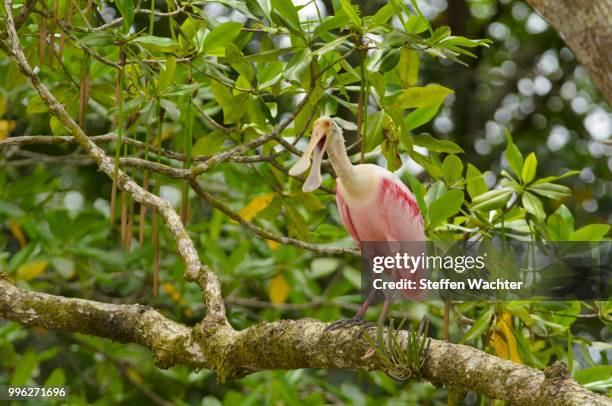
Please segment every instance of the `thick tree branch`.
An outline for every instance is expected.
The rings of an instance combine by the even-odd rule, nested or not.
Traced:
[[[526,0],[529,4],[537,10],[559,33],[567,44],[576,55],[578,59],[589,71],[594,81],[608,102],[612,103],[612,64],[610,60],[610,51],[612,47],[612,0],[606,0],[578,1],[574,0]]]
[[[11,45],[10,49],[0,41],[0,48],[4,50],[17,65],[23,74],[28,78],[39,95],[48,108],[49,113],[57,118],[67,129],[89,157],[93,159],[101,170],[112,178],[117,174],[117,183],[118,187],[130,194],[134,200],[156,211],[161,217],[177,245],[178,251],[187,268],[185,275],[188,280],[193,281],[204,287],[204,299],[206,306],[207,316],[219,322],[227,324],[224,305],[219,282],[215,274],[201,264],[198,254],[180,218],[169,202],[145,190],[121,170],[115,171],[113,160],[85,134],[81,128],[67,112],[64,106],[57,101],[30,66],[24,54],[19,41],[12,16],[12,0],[4,0],[7,32]]]
[[[369,332],[359,328],[325,331],[327,324],[314,319],[288,320],[261,323],[237,332],[227,325],[205,322],[192,328],[167,319],[154,309],[138,305],[117,305],[31,292],[16,287],[0,272],[0,317],[27,325],[76,332],[108,338],[118,341],[138,343],[150,349],[157,365],[163,367],[181,364],[194,368],[208,368],[216,371],[220,380],[237,379],[254,372],[273,369],[321,368],[331,369],[336,368],[390,371],[387,365],[371,350],[368,340],[363,336]],[[436,385],[443,385],[452,390],[464,392],[472,390],[492,398],[506,400],[518,405],[611,405],[610,400],[587,390],[568,377],[566,369],[557,364],[543,372],[490,355],[471,347],[430,339],[430,345],[421,376]],[[407,335],[402,332],[399,339],[405,340]]]
[[[167,319],[153,308],[139,305],[119,305],[26,291],[16,287],[7,279],[6,275],[0,272],[0,317],[19,322],[20,324],[38,326],[50,329],[76,332],[106,338],[125,343],[137,343],[150,349],[158,364],[183,363],[192,367],[200,367],[207,363],[198,344],[193,338],[191,328]],[[169,350],[180,346],[181,351],[171,352]]]

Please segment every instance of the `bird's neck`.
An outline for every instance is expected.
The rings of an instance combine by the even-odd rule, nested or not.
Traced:
[[[328,146],[327,151],[331,165],[347,191],[353,191],[357,192],[358,188],[354,167],[347,154],[343,139],[340,137],[332,137],[329,141],[330,145]]]

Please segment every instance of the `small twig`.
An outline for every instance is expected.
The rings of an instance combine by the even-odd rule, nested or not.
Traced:
[[[143,159],[130,157],[126,157],[124,158],[120,158],[119,162],[121,167],[130,167],[144,169],[151,171],[156,172],[169,177],[177,179],[188,179],[190,175],[190,169],[182,169],[176,168],[156,162],[152,161],[148,161]]]
[[[193,190],[200,196],[205,199],[213,206],[261,238],[276,241],[280,243],[292,245],[315,252],[332,255],[359,255],[359,250],[355,249],[345,248],[326,247],[321,245],[306,242],[292,238],[278,235],[264,229],[248,221],[202,188],[200,184],[195,179],[190,179],[190,184]]]
[[[225,133],[230,133],[232,130],[229,128],[222,125],[216,121],[201,108],[197,103],[193,103],[196,109],[212,127],[216,129]]]
[[[4,165],[12,167],[19,167],[36,165],[40,163],[60,163],[70,165],[90,165],[95,163],[89,156],[85,155],[69,155],[67,156],[42,156],[34,158],[19,159],[6,161]]]

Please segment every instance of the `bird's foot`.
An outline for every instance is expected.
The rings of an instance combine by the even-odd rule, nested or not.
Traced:
[[[355,316],[355,317],[343,319],[334,322],[327,326],[324,331],[330,331],[354,327],[358,326],[364,328],[372,327],[376,323],[369,322],[360,317]]]

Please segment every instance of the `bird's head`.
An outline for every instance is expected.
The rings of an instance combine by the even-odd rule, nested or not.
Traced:
[[[312,168],[309,175],[302,188],[303,192],[310,192],[318,188],[322,182],[321,171],[321,163],[325,152],[329,145],[330,145],[339,139],[343,142],[342,130],[338,124],[330,117],[323,116],[315,121],[309,144],[303,154],[289,171],[290,176],[296,176],[306,171],[310,165],[310,158],[313,154]]]

